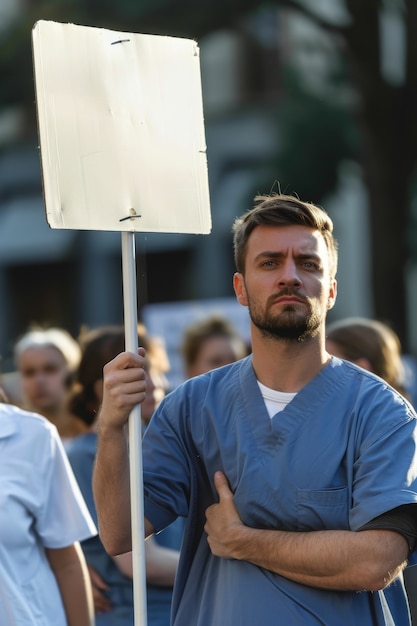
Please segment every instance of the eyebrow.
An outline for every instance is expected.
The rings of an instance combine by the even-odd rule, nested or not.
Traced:
[[[272,251],[264,251],[256,255],[254,260],[257,261],[264,259],[278,259],[282,258],[286,256],[286,254],[282,252]],[[301,252],[294,255],[296,259],[307,260],[314,260],[321,264],[322,260],[318,254],[311,252],[309,253],[305,252]]]

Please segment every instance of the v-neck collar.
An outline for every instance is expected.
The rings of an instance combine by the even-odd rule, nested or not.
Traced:
[[[302,388],[285,408],[270,418],[257,382],[252,362],[251,355],[242,364],[240,372],[240,386],[247,415],[251,425],[251,430],[257,435],[264,436],[266,432],[270,435],[272,431],[279,439],[289,432],[302,425],[306,420],[311,418],[319,410],[324,398],[333,393],[335,387],[343,376],[344,370],[341,360],[333,357],[327,365],[308,383]]]

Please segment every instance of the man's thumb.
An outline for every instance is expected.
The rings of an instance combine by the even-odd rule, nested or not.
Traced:
[[[214,483],[218,494],[220,498],[225,497],[229,495],[233,495],[231,491],[226,477],[224,473],[220,471],[216,471],[214,475]]]

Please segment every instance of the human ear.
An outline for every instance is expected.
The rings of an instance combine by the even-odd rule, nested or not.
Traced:
[[[244,278],[242,274],[236,271],[233,278],[233,284],[237,300],[243,306],[247,306],[248,304],[246,290],[244,282]]]
[[[331,280],[327,304],[327,308],[328,310],[332,309],[335,304],[336,300],[337,292],[337,281],[334,279]]]

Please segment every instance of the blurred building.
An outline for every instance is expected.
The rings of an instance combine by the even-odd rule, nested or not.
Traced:
[[[277,24],[272,27],[267,18],[256,25],[261,35],[266,30],[268,46],[258,45],[250,64],[246,63],[252,54],[244,35],[231,32],[216,32],[200,44],[213,229],[210,236],[166,234],[136,234],[139,309],[148,302],[162,302],[232,296],[232,275],[234,268],[231,244],[231,226],[234,218],[249,206],[260,173],[267,170],[270,158],[276,148],[276,125],[271,123],[266,106],[276,88],[279,59]],[[51,230],[46,222],[37,139],[23,136],[20,113],[17,109],[4,111],[0,117],[0,292],[3,304],[0,327],[0,352],[3,356],[3,370],[10,368],[11,347],[17,337],[31,322],[61,324],[76,335],[83,324],[91,326],[123,320],[120,233],[83,231]]]
[[[327,79],[338,51],[338,41],[297,14],[266,5],[243,20],[238,29],[213,32],[200,41],[203,93],[213,229],[210,236],[162,234],[136,234],[139,311],[148,303],[155,303],[231,297],[233,266],[231,226],[235,217],[251,206],[254,193],[268,193],[279,179],[275,158],[280,146],[281,132],[274,111],[281,97],[281,74],[283,65],[290,62],[305,81],[306,89],[319,90],[326,98],[329,83]],[[16,338],[31,322],[61,324],[76,336],[83,324],[92,326],[123,321],[120,233],[50,230],[46,222],[42,193],[42,181],[36,135],[28,133],[19,107],[0,110],[0,296],[2,303],[0,322],[0,353],[3,357],[3,371],[11,369],[11,349]],[[366,213],[366,195],[358,168],[348,163],[341,169],[339,191],[330,198],[328,209],[335,221],[343,256],[356,262],[344,270],[342,258],[340,273],[348,286],[336,314],[373,315],[366,283],[369,261],[363,248],[357,247],[356,226]],[[304,0],[337,24],[345,21],[344,3],[331,0]],[[23,7],[22,0],[3,0],[0,9],[1,29]],[[345,208],[353,205],[352,217],[347,220]],[[270,181],[271,188],[259,188],[260,181]],[[361,202],[362,212],[353,209]]]

